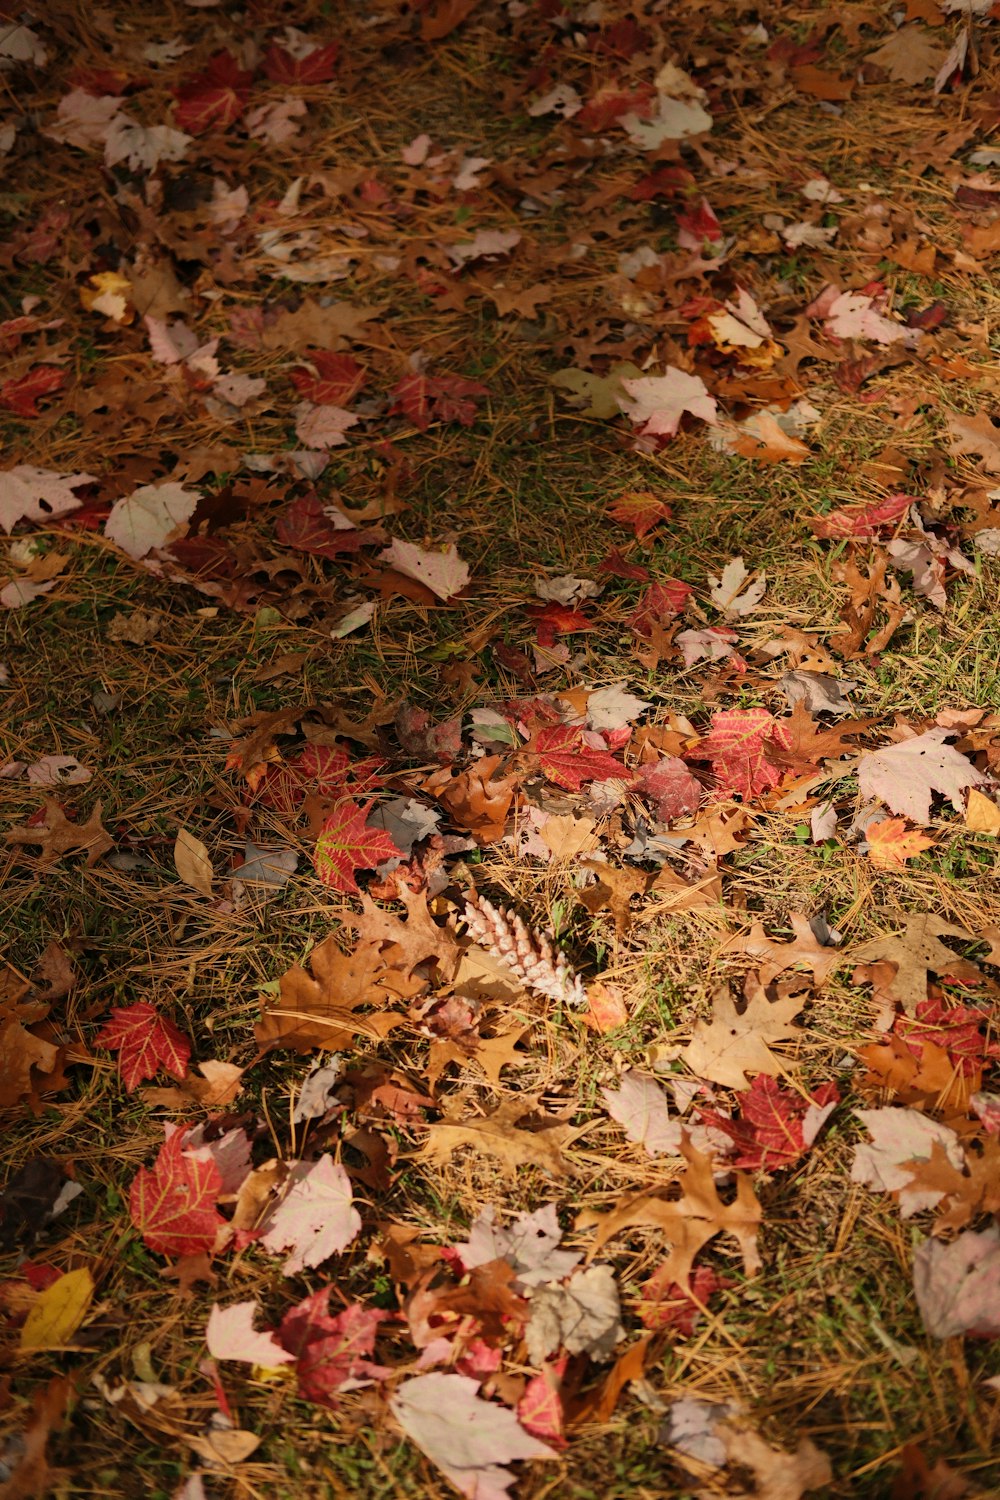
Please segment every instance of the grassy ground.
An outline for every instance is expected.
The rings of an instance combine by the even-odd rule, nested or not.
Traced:
[[[531,254],[553,293],[540,320],[501,319],[484,300],[444,310],[409,284],[365,268],[334,288],[339,297],[392,304],[380,330],[389,370],[412,348],[490,388],[476,426],[404,433],[394,455],[410,467],[393,532],[418,542],[457,540],[475,581],[469,596],[444,611],[389,594],[371,632],[332,642],[322,607],[293,607],[342,573],[311,557],[242,613],[131,563],[97,532],[54,528],[32,534],[69,559],[52,594],[5,617],[4,761],[75,754],[95,775],[58,796],[85,816],[95,804],[132,869],[70,857],[45,868],[21,845],[0,855],[7,962],[29,975],[52,939],[70,954],[81,978],[57,1013],[62,1032],[90,1039],[110,1008],[146,998],[169,1009],[202,1055],[248,1067],[238,1107],[260,1120],[260,1155],[289,1153],[289,1107],[307,1064],[291,1053],[255,1054],[261,993],[343,920],[343,905],[312,876],[304,834],[268,814],[253,826],[302,854],[298,876],[278,895],[207,902],[177,880],[171,851],[181,826],[205,842],[219,871],[243,851],[242,791],[225,758],[250,715],[298,704],[333,704],[356,720],[405,699],[443,718],[520,692],[492,645],[527,646],[533,578],[567,573],[590,578],[610,545],[605,503],[626,488],[651,488],[675,504],[676,520],[636,553],[655,576],[684,578],[698,590],[738,552],[770,581],[749,644],[791,627],[830,634],[846,593],[835,571],[844,549],[815,541],[807,517],[884,493],[876,462],[890,440],[909,464],[904,487],[923,496],[944,464],[953,483],[984,477],[945,451],[943,415],[988,407],[997,378],[989,342],[980,342],[971,379],[946,382],[912,362],[883,372],[875,400],[842,392],[813,365],[804,384],[822,414],[803,465],[753,466],[688,431],[653,456],[632,452],[623,425],[576,417],[554,399],[548,375],[572,359],[564,341],[599,313],[618,252],[657,234],[657,213],[622,194],[583,278],[562,277],[553,248],[594,231],[598,214],[571,191],[533,223]],[[953,1464],[978,1494],[1000,1493],[1000,1406],[981,1381],[997,1370],[995,1345],[927,1336],[912,1295],[912,1249],[930,1219],[901,1223],[896,1204],[849,1181],[857,1124],[841,1107],[812,1154],[761,1182],[764,1271],[751,1282],[721,1256],[731,1282],[689,1341],[653,1338],[641,1384],[605,1422],[580,1426],[558,1462],[524,1470],[516,1492],[527,1500],[695,1494],[660,1438],[662,1404],[686,1395],[738,1401],[777,1447],[808,1436],[832,1459],[831,1497],[890,1495],[906,1443]],[[540,925],[550,921],[582,967],[625,986],[631,1021],[605,1038],[527,1009],[523,1063],[494,1088],[473,1071],[446,1076],[439,1092],[484,1109],[523,1091],[587,1129],[570,1187],[526,1170],[502,1188],[505,1210],[530,1209],[556,1196],[571,1244],[574,1215],[669,1177],[605,1117],[598,1090],[660,1047],[686,1042],[716,980],[744,972],[720,948],[754,919],[785,935],[791,913],[824,914],[852,946],[894,928],[896,912],[933,912],[976,932],[1000,920],[997,841],[943,814],[934,821],[935,847],[898,872],[880,873],[853,847],[804,840],[800,813],[757,810],[748,843],[725,859],[722,906],[688,913],[642,912],[627,939],[577,905],[571,871],[486,849],[475,873]],[[58,1495],[170,1497],[192,1468],[187,1441],[215,1404],[199,1365],[210,1303],[254,1295],[276,1321],[289,1303],[279,1266],[248,1251],[214,1264],[217,1282],[182,1294],[129,1225],[128,1187],[161,1142],[165,1112],[123,1094],[112,1058],[96,1049],[35,1112],[12,1115],[3,1141],[7,1174],[44,1155],[69,1165],[83,1192],[33,1255],[63,1268],[84,1259],[101,1285],[95,1315],[73,1348],[21,1360],[1,1414],[16,1435],[38,1386],[61,1372],[81,1377],[73,1414],[48,1445]],[[402,80],[389,103],[363,75],[376,45],[357,31],[348,87],[334,98],[317,90],[304,164],[271,149],[244,163],[256,201],[280,195],[293,172],[394,171],[400,148],[423,130],[462,150],[524,165],[544,151],[551,126],[499,101],[524,59],[485,18],[428,48],[407,44],[381,62]],[[773,206],[791,162],[849,187],[863,174],[896,212],[917,212],[943,246],[956,238],[940,174],[916,175],[905,148],[939,119],[886,85],[827,115],[799,93],[761,102],[719,113],[715,150],[771,152],[766,181],[705,180],[727,232],[741,240]],[[207,1481],[210,1494],[329,1497],[444,1494],[445,1482],[388,1421],[375,1392],[351,1394],[335,1417],[297,1398],[291,1381],[258,1379],[228,1365],[223,1379],[240,1424],[263,1439],[252,1459]],[[944,615],[903,589],[910,616],[883,653],[847,663],[857,713],[921,725],[944,708],[994,707],[1000,698],[996,563],[977,554],[977,575],[953,581]],[[785,708],[775,687],[740,690],[672,660],[643,668],[626,624],[640,586],[616,579],[601,603],[600,630],[570,640],[574,661],[541,688],[622,681],[655,706],[651,719],[727,706]],[[81,421],[71,399],[36,422],[7,421],[4,460],[112,476],[117,463],[233,438],[189,406],[149,428],[139,416],[102,430]],[[420,1129],[385,1126],[400,1159],[391,1187],[365,1196],[367,1219],[414,1226],[433,1244],[458,1240],[498,1186],[491,1163],[463,1154],[433,1171],[419,1159]],[[139,335],[81,319],[71,268],[14,265],[3,294],[11,318],[32,293],[71,322],[64,334],[82,385],[139,356]],[[842,970],[812,1007],[795,1057],[804,1088],[836,1076],[850,1098],[853,1049],[872,1035],[871,997]],[[855,248],[738,261],[765,306],[768,292],[803,304],[835,270],[847,286],[886,268]],[[996,290],[943,260],[929,279],[891,267],[897,306],[944,297],[953,327],[992,327]],[[28,175],[5,201],[12,236],[59,190],[82,220],[102,175],[93,161],[73,184],[52,152],[20,164]],[[378,423],[331,464],[319,487],[358,504],[386,492]],[[394,1309],[393,1279],[368,1240],[357,1240],[336,1268],[343,1295]],[[632,1331],[641,1284],[663,1254],[660,1238],[639,1233],[612,1255]],[[134,1421],[102,1400],[96,1380],[157,1379],[175,1394]],[[236,445],[275,453],[292,444],[288,387]],[[358,1050],[421,1086],[427,1043],[411,1038]],[[503,224],[509,201],[497,193],[446,208],[454,223]],[[4,824],[22,825],[40,805],[24,778],[0,781]],[[112,621],[137,609],[161,614],[160,630],[146,646],[115,640]],[[245,305],[298,290],[260,277],[238,285]],[[239,369],[278,381],[287,358],[244,355]],[[767,22],[798,36],[810,19],[777,7]],[[707,45],[720,46],[731,21],[702,18]],[[441,232],[442,212],[422,204],[422,233]],[[198,332],[227,327],[208,302]],[[302,656],[288,672],[269,673],[291,651]]]

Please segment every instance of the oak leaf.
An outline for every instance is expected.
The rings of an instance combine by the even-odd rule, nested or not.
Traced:
[[[563,1152],[580,1131],[538,1112],[538,1100],[530,1095],[504,1101],[492,1114],[460,1121],[448,1120],[430,1125],[427,1142],[419,1155],[433,1165],[442,1165],[461,1147],[466,1146],[499,1162],[504,1175],[513,1175],[519,1168],[534,1166],[554,1176],[564,1175],[572,1169]]]
[[[720,950],[720,955],[745,954],[763,963],[757,978],[764,989],[780,974],[792,968],[806,968],[811,974],[816,987],[823,985],[835,970],[844,963],[844,956],[837,947],[820,944],[808,918],[800,913],[793,913],[789,919],[794,935],[789,942],[779,942],[767,936],[760,920],[755,920],[749,933],[737,935],[725,943]]]
[[[955,1166],[939,1141],[932,1142],[930,1158],[905,1164],[910,1173],[910,1182],[905,1191],[929,1192],[940,1195],[938,1215],[933,1232],[937,1235],[964,1228],[975,1215],[1000,1213],[1000,1142],[997,1137],[988,1135],[980,1143],[981,1149],[976,1151],[972,1142],[965,1141],[964,1169]]]
[[[960,982],[974,984],[982,982],[982,974],[976,965],[955,955],[940,939],[947,936],[969,943],[974,941],[973,935],[929,913],[899,917],[905,922],[904,932],[868,941],[851,952],[851,959],[865,962],[886,961],[896,964],[896,973],[887,990],[910,1017],[917,1015],[917,1006],[927,999],[928,972],[950,977]]]
[[[296,963],[280,978],[278,1004],[266,1007],[254,1033],[260,1047],[290,1046],[301,1052],[319,1048],[335,1051],[351,1047],[357,1034],[381,1040],[406,1018],[383,1008],[391,993],[382,982],[388,977],[388,966],[377,944],[361,942],[351,954],[343,953],[332,934],[314,949],[309,960],[310,974]],[[364,1005],[381,1007],[370,1014],[358,1014]]]
[[[730,1204],[723,1203],[714,1182],[712,1159],[694,1149],[689,1140],[681,1141],[681,1151],[688,1165],[679,1180],[683,1196],[674,1202],[654,1193],[641,1193],[605,1215],[586,1212],[578,1219],[578,1227],[597,1226],[591,1255],[598,1253],[608,1241],[630,1227],[662,1228],[672,1247],[662,1273],[682,1288],[688,1287],[694,1259],[701,1249],[720,1232],[734,1236],[741,1250],[746,1276],[754,1276],[761,1265],[756,1235],[764,1214],[748,1176],[735,1173],[736,1199]]]
[[[40,845],[39,863],[43,868],[64,854],[87,850],[86,868],[91,868],[103,854],[114,848],[114,842],[101,823],[101,802],[96,803],[86,823],[78,824],[69,821],[60,804],[46,797],[43,805],[44,817],[39,821],[32,820],[28,824],[10,829],[5,836],[7,842],[25,845]]]

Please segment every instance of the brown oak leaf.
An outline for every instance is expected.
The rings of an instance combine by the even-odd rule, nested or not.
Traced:
[[[12,828],[5,835],[7,843],[40,846],[39,862],[43,869],[64,854],[87,850],[86,868],[91,868],[102,855],[114,848],[114,841],[101,824],[101,802],[96,803],[86,823],[78,824],[71,822],[58,802],[47,797],[44,801],[44,820]]]
[[[513,1175],[520,1168],[534,1166],[555,1176],[567,1175],[572,1169],[563,1151],[579,1132],[561,1121],[540,1113],[536,1096],[524,1096],[503,1102],[492,1114],[458,1121],[446,1120],[429,1127],[427,1143],[419,1155],[434,1165],[442,1165],[463,1145],[498,1161],[504,1174]]]
[[[353,952],[344,954],[331,934],[312,952],[309,962],[311,974],[296,963],[281,977],[277,1004],[268,1005],[254,1034],[263,1051],[282,1045],[304,1052],[319,1047],[332,1052],[352,1047],[357,1034],[381,1040],[406,1019],[401,1013],[384,1010],[385,1003],[399,991],[391,982],[401,976],[402,970],[391,970],[377,943],[361,942]],[[361,1013],[362,1005],[382,1008]]]
[[[800,1035],[799,1029],[790,1024],[802,1009],[809,992],[801,987],[773,1001],[769,1000],[763,988],[758,987],[741,1013],[727,989],[719,990],[714,999],[712,1021],[696,1021],[691,1041],[682,1054],[683,1059],[697,1076],[730,1088],[747,1089],[751,1085],[747,1073],[762,1073],[777,1077],[784,1069],[767,1044],[793,1039]]]

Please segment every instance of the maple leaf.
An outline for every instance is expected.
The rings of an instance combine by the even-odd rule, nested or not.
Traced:
[[[340,51],[340,43],[335,41],[306,50],[292,52],[274,42],[270,44],[264,56],[262,66],[266,77],[273,82],[286,85],[314,85],[327,82],[333,78]]]
[[[849,507],[831,511],[825,516],[811,518],[809,523],[815,536],[821,539],[864,538],[876,536],[884,528],[893,527],[907,512],[912,504],[916,503],[915,497],[896,492],[882,500],[863,507]]]
[[[551,600],[542,606],[534,605],[527,606],[525,613],[536,622],[537,638],[540,646],[547,647],[552,645],[557,635],[588,632],[597,628],[594,622],[580,610],[556,600]]]
[[[504,1258],[515,1272],[514,1288],[521,1293],[549,1282],[561,1281],[575,1269],[581,1258],[580,1253],[558,1249],[562,1234],[558,1221],[555,1204],[550,1203],[530,1213],[522,1213],[507,1229],[496,1223],[496,1210],[490,1205],[483,1209],[470,1227],[468,1240],[452,1246],[466,1272]]]
[[[266,1249],[276,1252],[287,1249],[293,1252],[283,1265],[283,1274],[291,1276],[307,1267],[315,1267],[346,1248],[360,1232],[362,1219],[354,1207],[350,1180],[343,1166],[326,1153],[313,1163],[296,1162],[290,1170],[281,1201],[269,1215],[260,1241]]]
[[[294,1360],[295,1356],[277,1343],[273,1332],[259,1332],[253,1329],[254,1317],[258,1309],[258,1303],[252,1299],[223,1308],[213,1303],[209,1316],[205,1337],[209,1354],[213,1359],[241,1361],[267,1369],[274,1368]]]
[[[60,390],[65,386],[67,375],[65,370],[55,366],[39,364],[34,366],[22,376],[8,380],[0,387],[0,406],[23,418],[34,418],[41,415],[36,404],[39,400]]]
[[[0,530],[11,533],[18,521],[24,520],[43,525],[78,509],[83,502],[72,492],[77,488],[97,482],[93,476],[86,473],[62,474],[28,465],[18,465],[6,471],[0,471]]]
[[[764,708],[743,709],[722,710],[713,715],[709,732],[690,753],[690,758],[709,761],[716,780],[716,791],[724,795],[739,796],[745,801],[750,801],[779,784],[784,772],[768,758],[768,750],[790,748],[788,728]]]
[[[110,1020],[101,1028],[94,1041],[98,1044],[119,1053],[119,1071],[128,1093],[132,1093],[142,1081],[153,1078],[161,1066],[175,1078],[184,1079],[191,1052],[190,1042],[170,1019],[163,1016],[148,1002],[140,1001],[128,1007],[112,1009]]]
[[[763,989],[758,988],[741,1014],[727,989],[714,996],[712,1022],[696,1021],[691,1041],[681,1056],[696,1076],[733,1088],[742,1090],[750,1087],[746,1072],[765,1073],[775,1077],[783,1070],[767,1043],[794,1039],[801,1034],[790,1023],[803,1007],[806,996],[800,991],[770,1002]]]
[[[953,1065],[968,1075],[978,1070],[986,1059],[1000,1058],[1000,1042],[985,1037],[981,1028],[987,1024],[988,1017],[980,1010],[960,1005],[950,1005],[938,998],[929,998],[917,1003],[913,1018],[897,1017],[892,1030],[904,1039],[907,1048],[918,1057],[928,1043],[946,1052]]]
[[[283,1347],[297,1361],[296,1372],[300,1394],[307,1399],[336,1411],[335,1394],[345,1388],[354,1389],[372,1379],[381,1379],[392,1372],[367,1358],[373,1353],[377,1328],[390,1316],[386,1312],[353,1303],[333,1317],[329,1316],[328,1305],[331,1288],[327,1285],[313,1293],[285,1314],[278,1332]]]
[[[675,367],[668,366],[664,376],[622,380],[627,399],[622,404],[632,422],[639,427],[642,435],[675,436],[685,411],[711,424],[716,421],[717,403],[708,391],[702,379]]]
[[[400,1427],[467,1500],[503,1500],[515,1477],[504,1465],[519,1459],[554,1458],[556,1452],[523,1429],[512,1410],[478,1397],[479,1382],[467,1375],[433,1372],[403,1382],[390,1399],[390,1408]]]
[[[421,583],[437,597],[446,601],[456,596],[469,583],[470,573],[468,565],[461,559],[454,543],[441,551],[429,550],[395,537],[390,546],[380,554],[380,559],[386,562],[398,572]]]
[[[657,817],[663,823],[668,824],[673,820],[697,812],[702,788],[680,757],[666,755],[658,761],[641,765],[636,776],[636,789],[650,799]]]
[[[346,798],[337,803],[323,825],[316,843],[313,859],[317,874],[324,884],[342,893],[359,894],[359,888],[354,877],[355,869],[373,869],[384,860],[403,857],[403,853],[385,830],[367,827],[366,820],[375,799],[370,800],[362,806]]]
[[[607,1360],[611,1355],[615,1345],[625,1337],[618,1290],[611,1267],[606,1265],[591,1265],[574,1273],[563,1286],[548,1284],[537,1289],[531,1300],[531,1311],[525,1334],[525,1342],[531,1364],[541,1366],[547,1357],[562,1349],[571,1355],[586,1353],[595,1361]]]
[[[743,587],[750,576],[741,555],[728,562],[719,578],[709,574],[710,598],[717,608],[727,616],[742,616],[754,611],[766,590],[766,577],[762,572],[754,582]]]
[[[343,406],[358,392],[364,382],[365,370],[351,355],[314,348],[304,351],[315,369],[296,367],[289,372],[289,377],[302,397],[316,404]]]
[[[349,523],[338,525],[336,508],[325,505],[314,492],[291,501],[279,517],[275,527],[275,536],[280,542],[299,551],[333,560],[384,540],[384,534],[380,528],[359,528]]]
[[[246,105],[253,77],[252,72],[241,70],[233,56],[226,50],[213,54],[202,72],[190,76],[174,93],[175,100],[174,119],[178,128],[193,135],[200,135],[213,128],[225,130],[240,117]]]
[[[885,870],[897,870],[905,867],[906,861],[933,847],[936,840],[927,837],[918,830],[907,829],[907,820],[903,818],[879,820],[868,824],[865,830],[865,837],[869,847],[869,859],[874,868]]]
[[[931,796],[934,791],[947,795],[957,811],[965,813],[964,790],[987,780],[964,755],[945,742],[953,730],[935,727],[919,735],[862,755],[858,770],[859,789],[864,797],[880,799],[893,811],[919,824],[929,821]]]
[[[1000,1227],[994,1224],[981,1232],[967,1231],[949,1245],[931,1238],[918,1247],[914,1256],[914,1288],[924,1325],[933,1336],[941,1339],[968,1336],[987,1338],[1000,1336],[1000,1300],[997,1296],[997,1285],[1000,1278]]]
[[[688,1289],[675,1282],[667,1267],[660,1266],[640,1288],[639,1317],[646,1328],[656,1330],[669,1328],[676,1339],[690,1337],[697,1325],[701,1312],[714,1292],[733,1286],[733,1280],[719,1274],[712,1266],[695,1265],[692,1270]]]
[[[571,790],[579,790],[585,780],[630,779],[626,768],[606,750],[594,749],[586,742],[582,731],[575,726],[557,724],[544,726],[538,729],[519,754],[526,759],[537,756],[537,765],[547,778],[555,784]]]
[[[673,510],[670,504],[647,491],[626,491],[607,506],[607,514],[614,520],[631,529],[640,540],[659,524],[672,519]]]
[[[807,1098],[782,1086],[771,1076],[760,1074],[754,1079],[750,1089],[740,1100],[740,1117],[731,1119],[712,1111],[700,1110],[702,1121],[729,1136],[738,1153],[732,1165],[738,1168],[772,1172],[793,1162],[811,1146],[820,1128],[839,1101],[839,1090],[834,1082],[823,1085]]]
[[[141,1168],[133,1181],[130,1194],[131,1220],[148,1248],[166,1255],[182,1256],[213,1251],[228,1225],[216,1207],[216,1200],[222,1190],[223,1177],[212,1159],[198,1159],[184,1153],[185,1131],[175,1131],[161,1149],[152,1169]]]
[[[952,1166],[960,1170],[964,1162],[961,1147],[954,1131],[917,1110],[908,1108],[888,1107],[854,1111],[870,1133],[873,1141],[856,1146],[850,1180],[870,1187],[873,1191],[897,1192],[901,1217],[908,1218],[919,1212],[936,1206],[944,1196],[943,1190],[914,1188],[912,1168],[916,1162],[929,1160],[935,1144],[941,1148]]]
[[[399,412],[421,430],[425,430],[435,421],[455,421],[464,426],[472,426],[476,416],[475,398],[488,396],[488,388],[479,382],[448,374],[437,376],[414,373],[400,380],[391,393],[392,405],[389,412]]]
[[[202,497],[198,491],[188,490],[175,481],[140,487],[115,502],[105,524],[104,535],[136,561],[175,539],[186,535],[189,521]]]
[[[636,609],[628,621],[630,627],[636,634],[648,639],[652,634],[654,627],[665,625],[682,612],[693,591],[691,587],[679,580],[669,579],[656,582],[643,594]]]

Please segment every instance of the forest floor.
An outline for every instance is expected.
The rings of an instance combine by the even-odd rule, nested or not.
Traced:
[[[0,418],[3,980],[0,1336],[11,1372],[0,1385],[0,1500],[39,1494],[119,1497],[562,1496],[960,1497],[1000,1494],[1000,1026],[1000,436],[996,345],[1000,55],[990,7],[906,0],[906,7],[533,0],[212,5],[48,9],[0,31],[5,91]],[[523,919],[519,938],[495,916],[492,939],[470,894]]]

